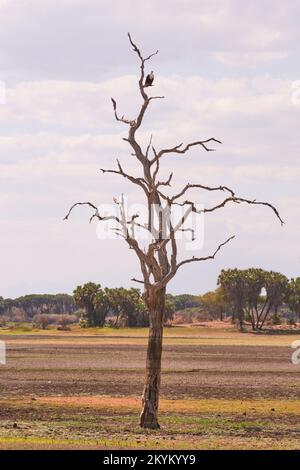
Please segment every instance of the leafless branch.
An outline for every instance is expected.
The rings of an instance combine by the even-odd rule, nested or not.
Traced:
[[[192,236],[192,241],[196,240],[195,239],[195,230],[191,228],[181,228],[179,229],[178,230],[178,231],[185,232],[191,232]]]
[[[181,206],[187,205],[191,206],[193,212],[199,214],[204,213],[208,213],[222,208],[226,206],[229,202],[233,202],[238,204],[241,203],[246,203],[250,205],[262,205],[271,208],[282,225],[284,225],[284,222],[275,206],[267,202],[252,200],[247,199],[234,196],[233,197],[229,197],[224,200],[220,203],[210,208],[197,209],[194,201],[187,200],[183,202],[179,203],[179,202],[173,204]]]
[[[133,126],[135,123],[135,121],[126,119],[124,116],[120,117],[118,116],[117,109],[117,105],[115,99],[111,97],[111,99],[113,106],[114,114],[117,121],[122,122],[131,126]]]
[[[149,101],[157,99],[163,99],[166,97],[164,96],[153,96],[148,98]]]
[[[94,209],[95,210],[94,214],[90,217],[90,224],[94,218],[96,218],[101,221],[107,221],[112,220],[116,222],[122,226],[126,231],[127,233],[127,225],[129,225],[135,223],[135,219],[139,217],[139,215],[137,214],[133,214],[129,220],[125,220],[125,218],[121,219],[115,215],[101,216],[98,209],[93,203],[89,202],[78,202],[74,204],[73,204],[66,215],[63,220],[68,220],[69,217],[71,213],[76,206],[81,206],[86,205]]]
[[[144,280],[139,280],[135,278],[132,278],[131,281],[142,284],[149,287],[152,287],[152,284],[150,282],[142,281]]]
[[[139,48],[137,46],[133,41],[131,37],[130,33],[128,33],[128,37],[131,45],[132,45],[134,51],[138,56],[142,65],[140,65],[141,71],[139,82],[139,86],[140,92],[144,100],[148,105],[149,99],[144,89],[144,85],[145,71],[144,73],[145,66],[145,62],[149,61],[149,60],[159,52],[158,50],[151,54],[145,58],[142,55]]]
[[[171,148],[165,149],[160,150],[155,157],[151,160],[151,164],[152,164],[161,158],[163,155],[171,153],[180,154],[185,154],[191,147],[195,146],[199,146],[203,147],[206,151],[213,151],[216,149],[209,148],[206,144],[210,142],[215,142],[221,144],[222,144],[222,142],[214,138],[210,138],[202,141],[198,141],[187,144],[186,146],[182,148],[183,144],[184,143],[182,143]]]
[[[145,58],[144,59],[139,49],[135,43],[133,41],[131,37],[130,33],[128,33],[128,37],[131,45],[132,45],[134,51],[136,52],[140,59],[142,63],[144,63],[149,60],[159,52],[157,49],[156,51]]]
[[[156,184],[156,188],[158,188],[160,186],[170,186],[171,181],[173,176],[173,173],[171,173],[166,181],[159,182]]]
[[[153,145],[152,148],[152,149],[154,156],[154,160],[156,164],[155,170],[154,170],[152,178],[154,183],[155,183],[156,177],[159,171],[160,166],[160,162],[158,158],[157,159],[157,154],[156,150]],[[151,163],[150,163],[151,165],[153,164]]]
[[[68,220],[69,217],[71,213],[76,206],[88,205],[88,206],[93,208],[97,212],[98,212],[98,208],[93,204],[90,202],[78,202],[74,204],[73,204],[69,210],[67,214],[64,218],[63,220]]]
[[[226,186],[211,187],[199,184],[187,184],[180,192],[171,198],[171,202],[173,202],[177,199],[184,195],[189,189],[198,188],[196,189],[201,189],[209,191],[226,191],[230,193],[232,197],[235,197],[235,192]]]
[[[176,269],[177,271],[182,265],[193,262],[204,261],[212,259],[214,259],[217,254],[221,249],[221,248],[235,238],[235,235],[234,235],[230,237],[229,237],[226,241],[218,245],[218,246],[212,255],[210,255],[203,257],[196,257],[194,256],[191,258],[186,259],[177,264]]]
[[[118,159],[117,160],[118,170],[104,169],[101,168],[102,173],[111,173],[120,175],[127,179],[133,183],[139,185],[143,189],[147,196],[148,192],[147,187],[147,183],[144,178],[139,177],[135,177],[124,172],[122,167]]]
[[[152,133],[150,136],[149,142],[147,147],[145,155],[147,159],[148,158],[149,152],[152,142]]]
[[[271,204],[267,202],[258,201],[254,200],[250,200],[243,198],[235,197],[231,197],[226,199],[222,202],[222,203],[214,207],[204,209],[203,212],[211,212],[215,210],[225,206],[228,202],[242,203],[246,203],[252,205],[261,205],[266,206],[272,209],[276,216],[279,220],[282,226],[283,224],[284,226],[284,222],[281,217],[277,209]]]
[[[170,228],[169,237],[167,237],[162,241],[158,240],[156,249],[159,250],[163,249],[169,242],[170,240],[172,241],[175,236],[176,232],[180,230],[183,224],[187,221],[188,217],[193,210],[193,206],[190,206],[183,215],[178,222],[174,228],[170,223]]]

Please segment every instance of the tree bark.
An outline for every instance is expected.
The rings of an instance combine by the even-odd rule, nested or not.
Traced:
[[[238,313],[237,318],[236,318],[238,330],[241,332],[243,331],[243,327],[244,313],[243,308],[240,307]]]
[[[142,399],[142,410],[140,418],[140,426],[144,428],[157,429],[160,427],[158,421],[158,411],[161,375],[161,362],[162,352],[163,330],[163,323],[165,304],[165,289],[154,292],[149,296],[151,297],[147,302],[149,310],[149,331],[146,366],[146,377]]]

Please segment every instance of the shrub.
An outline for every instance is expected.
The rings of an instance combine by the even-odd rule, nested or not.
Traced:
[[[50,323],[49,315],[43,314],[36,314],[33,318],[33,323],[34,327],[45,329],[47,328],[47,327]]]
[[[278,312],[275,312],[272,316],[272,321],[273,325],[280,325],[282,322],[281,317]]]

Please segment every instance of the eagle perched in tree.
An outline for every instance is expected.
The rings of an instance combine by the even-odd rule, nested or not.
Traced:
[[[144,87],[152,86],[152,85],[154,78],[154,73],[152,70],[151,73],[146,76]]]

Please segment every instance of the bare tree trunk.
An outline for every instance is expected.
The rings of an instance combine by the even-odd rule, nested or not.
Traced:
[[[259,330],[262,330],[266,320],[267,320],[268,317],[270,312],[271,308],[272,305],[270,303],[263,318],[261,321],[260,325],[258,327]]]
[[[163,323],[165,303],[165,289],[155,292],[151,295],[152,299],[148,301],[149,311],[149,322],[150,320],[146,367],[146,377],[142,399],[142,410],[140,418],[140,426],[144,428],[157,429],[160,427],[158,421],[158,411],[160,387],[161,375],[161,361],[162,351],[163,329]]]
[[[249,309],[248,314],[250,318],[252,330],[255,331],[256,327],[255,326],[255,313],[253,307]]]
[[[244,312],[242,307],[240,307],[238,311],[238,314],[236,319],[237,323],[237,327],[240,332],[244,331],[243,330],[243,324],[244,316]]]

